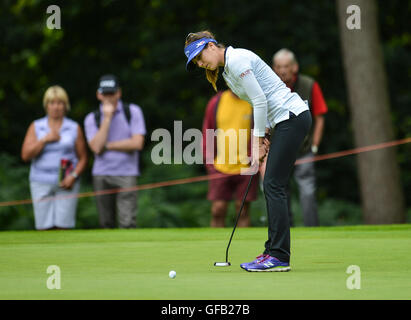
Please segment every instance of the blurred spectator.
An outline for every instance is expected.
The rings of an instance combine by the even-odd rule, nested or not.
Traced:
[[[83,133],[79,125],[74,121],[65,116],[70,109],[69,99],[65,90],[59,86],[52,86],[44,93],[43,105],[47,115],[40,119],[34,121],[28,128],[22,147],[21,156],[24,161],[31,161],[30,176],[30,188],[33,201],[35,224],[35,228],[39,230],[56,229],[67,229],[75,227],[76,208],[78,200],[77,196],[80,186],[79,178],[87,163],[87,149]]]
[[[94,191],[100,191],[110,189],[118,189],[134,187],[137,185],[137,177],[139,173],[139,153],[143,148],[146,131],[144,119],[141,108],[134,104],[125,103],[121,100],[122,92],[117,78],[113,75],[106,75],[100,78],[97,93],[97,98],[101,103],[98,109],[88,114],[84,121],[87,140],[89,145],[95,156],[92,172]],[[116,216],[119,228],[136,228],[137,202],[137,191],[130,191],[96,196],[97,207],[99,214],[100,227],[105,228],[116,228]]]
[[[299,153],[298,159],[304,159],[312,157],[317,153],[322,139],[324,124],[324,115],[328,110],[326,103],[319,85],[315,80],[308,76],[299,73],[299,66],[294,53],[287,49],[282,49],[273,55],[273,69],[276,73],[292,92],[296,92],[300,95],[302,99],[307,101],[312,115],[313,124],[309,133],[304,141]],[[299,197],[302,210],[304,226],[318,226],[318,217],[316,197],[316,179],[314,162],[308,162],[302,164],[296,165],[294,169],[294,178],[299,189]],[[290,195],[289,197],[289,211],[291,216]]]
[[[252,121],[252,106],[247,102],[238,98],[231,90],[226,90],[218,93],[210,100],[207,106],[203,123],[203,154],[206,159],[214,159],[214,164],[206,164],[207,174],[221,173],[227,176],[223,178],[213,179],[209,180],[209,189],[207,198],[212,202],[211,213],[212,217],[211,222],[211,227],[224,227],[228,204],[235,197],[236,212],[238,212],[247,186],[250,178],[248,175],[240,175],[241,169],[248,168],[246,152],[250,153]],[[258,179],[254,178],[245,202],[241,216],[238,222],[238,227],[246,227],[250,226],[250,218],[249,214],[250,202],[256,200],[258,188]],[[218,130],[214,143],[214,151],[207,148],[206,129]],[[247,129],[247,146],[241,149],[240,129]],[[230,131],[235,134],[237,147],[235,148],[230,147]]]

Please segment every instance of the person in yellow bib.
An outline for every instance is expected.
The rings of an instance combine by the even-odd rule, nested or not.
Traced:
[[[208,103],[205,114],[203,124],[203,154],[205,159],[214,158],[213,164],[209,164],[205,161],[208,174],[222,173],[225,177],[216,179],[209,179],[209,188],[207,198],[212,202],[211,209],[211,227],[225,227],[225,221],[229,202],[235,198],[236,211],[238,211],[249,180],[249,176],[240,174],[242,169],[248,168],[250,166],[248,155],[251,151],[251,130],[253,126],[253,115],[252,106],[247,102],[239,98],[230,90],[225,90],[212,97]],[[250,202],[257,200],[258,183],[258,179],[253,179],[238,223],[238,227],[246,227],[250,226],[250,217],[249,212],[250,206]],[[209,150],[207,140],[211,136],[207,134],[207,130],[214,130],[213,140],[214,138],[213,150]]]

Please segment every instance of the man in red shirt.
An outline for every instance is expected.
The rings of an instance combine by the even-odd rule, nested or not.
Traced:
[[[298,73],[299,66],[294,54],[289,49],[282,49],[273,55],[272,68],[281,79],[293,92],[297,92],[303,100],[307,101],[312,115],[313,123],[311,130],[302,145],[298,159],[302,159],[312,157],[317,153],[322,138],[324,126],[324,114],[327,113],[328,109],[319,84],[312,78]],[[316,188],[315,169],[313,161],[295,166],[294,177],[299,189],[299,196],[302,209],[304,226],[318,226],[318,216],[315,192]]]

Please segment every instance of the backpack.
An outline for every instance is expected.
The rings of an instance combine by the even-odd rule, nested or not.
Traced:
[[[123,102],[123,110],[127,121],[130,126],[131,117],[130,106],[130,104],[129,103]],[[100,109],[98,109],[94,111],[93,112],[97,128],[100,128],[101,113]]]

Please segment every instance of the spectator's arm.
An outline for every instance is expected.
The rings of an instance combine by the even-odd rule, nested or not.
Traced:
[[[39,140],[37,139],[35,131],[34,123],[32,123],[29,127],[28,129],[22,146],[21,155],[22,160],[27,162],[38,156],[40,154],[47,142],[47,136]]]
[[[314,117],[314,121],[313,136],[312,145],[317,147],[320,145],[323,134],[324,124],[324,116],[322,115],[317,115],[315,116]]]
[[[78,159],[79,159],[76,168],[74,168],[74,172],[78,175],[79,175],[85,170],[87,163],[88,159],[86,143],[85,140],[84,135],[79,125],[78,127],[78,131],[77,138],[75,144],[75,148]]]
[[[78,127],[77,134],[77,138],[75,142],[75,148],[76,154],[78,158],[78,162],[76,166],[73,171],[73,173],[77,174],[78,176],[83,172],[86,167],[87,163],[87,151],[85,139],[82,131],[79,125]],[[71,174],[67,176],[60,182],[59,186],[65,189],[71,189],[77,179]]]
[[[108,116],[104,116],[99,129],[94,137],[89,142],[89,146],[92,151],[96,154],[100,154],[104,151],[107,140],[109,130],[111,122],[112,117]]]
[[[119,151],[126,152],[140,151],[143,149],[144,145],[145,136],[141,134],[136,134],[131,137],[131,138],[127,139],[110,142],[106,144],[106,149],[109,150]]]
[[[111,150],[115,151],[126,152],[142,151],[144,147],[146,128],[143,114],[141,109],[138,105],[131,104],[130,107],[131,117],[130,122],[131,138],[120,140],[107,142],[105,146],[107,150]]]
[[[313,138],[312,145],[318,149],[322,139],[325,122],[324,114],[328,112],[328,108],[319,85],[316,81],[313,86],[311,96],[312,94],[312,104],[313,126]]]

